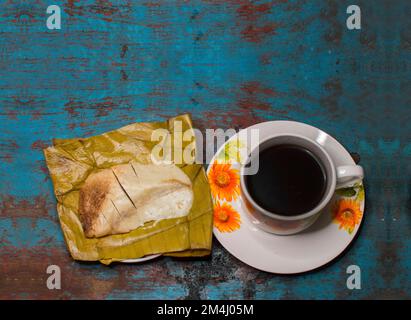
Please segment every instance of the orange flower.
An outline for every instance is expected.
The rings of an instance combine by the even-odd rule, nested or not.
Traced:
[[[228,201],[236,200],[240,192],[239,187],[239,177],[238,170],[232,169],[230,164],[221,164],[217,162],[214,162],[209,172],[208,177],[212,194],[215,198],[224,199]]]
[[[217,202],[214,207],[214,226],[221,232],[232,232],[240,228],[241,221],[239,213],[228,203],[224,203],[221,205]]]
[[[334,209],[334,222],[339,224],[339,229],[344,229],[351,234],[354,230],[355,226],[359,224],[361,220],[362,216],[362,212],[361,211],[360,206],[355,200],[347,199],[341,199],[336,205]]]

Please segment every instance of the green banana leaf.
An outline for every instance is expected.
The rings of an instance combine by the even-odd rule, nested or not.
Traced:
[[[194,196],[194,202],[188,216],[178,218],[162,220],[156,223],[150,222],[126,234],[111,235],[99,238],[89,238],[85,237],[78,213],[79,193],[80,189],[89,175],[97,170],[108,168],[115,165],[128,163],[133,160],[142,163],[151,163],[150,155],[152,150],[159,142],[150,140],[155,129],[167,129],[170,133],[172,151],[180,150],[173,147],[177,140],[184,147],[195,145],[194,139],[187,141],[179,140],[181,133],[192,129],[192,122],[190,116],[186,114],[175,117],[163,122],[141,123],[132,124],[94,137],[73,139],[53,139],[53,146],[44,150],[47,165],[53,183],[55,195],[57,199],[57,210],[61,226],[68,249],[73,259],[87,261],[99,261],[106,264],[127,259],[134,259],[153,254],[162,254],[178,257],[196,257],[210,254],[212,237],[212,213],[213,209],[209,186],[204,168],[199,164],[184,163],[178,166],[183,170],[192,181]],[[182,155],[176,152],[172,159]]]

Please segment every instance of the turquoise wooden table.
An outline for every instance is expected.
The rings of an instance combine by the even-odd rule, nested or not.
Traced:
[[[346,26],[346,8],[352,1],[308,1],[302,0],[250,1],[233,0],[185,1],[108,1],[100,0],[34,1],[1,1],[0,13],[0,298],[80,299],[97,298],[117,299],[190,298],[213,299],[266,299],[311,298],[316,299],[411,298],[411,114],[410,109],[411,5],[409,1],[355,1],[362,9],[362,30],[349,31]],[[211,259],[183,261],[164,258],[137,265],[104,265],[74,262],[67,252],[55,209],[56,204],[42,151],[54,137],[64,138],[89,136],[139,121],[163,120],[173,115],[190,112],[197,128],[242,128],[265,120],[291,119],[317,126],[339,139],[363,166],[366,173],[366,209],[364,222],[355,243],[340,257],[325,268],[299,276],[279,276],[257,271],[238,261],[215,241]],[[51,4],[59,5],[62,10],[61,30],[48,30],[46,7]],[[346,268],[352,264],[358,265],[362,272],[362,290],[348,290]],[[49,290],[46,286],[48,265],[57,265],[61,268],[62,290]]]

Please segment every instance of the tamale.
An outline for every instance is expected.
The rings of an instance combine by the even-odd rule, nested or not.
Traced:
[[[139,258],[147,255],[159,253],[174,256],[202,256],[210,253],[212,236],[212,204],[209,186],[203,166],[198,164],[190,164],[184,163],[178,166],[187,176],[191,181],[193,196],[193,202],[188,215],[157,221],[146,222],[141,226],[126,233],[110,235],[97,238],[90,238],[86,237],[81,221],[79,211],[80,191],[89,176],[109,168],[128,163],[151,164],[150,153],[156,142],[151,141],[152,132],[157,129],[164,129],[169,130],[172,139],[186,130],[192,130],[192,123],[189,115],[182,115],[163,122],[137,123],[93,137],[72,139],[54,139],[54,146],[44,150],[45,155],[57,200],[57,209],[61,226],[67,246],[73,258],[77,260],[93,261],[98,260],[106,264],[116,261]],[[183,142],[183,147],[191,142]]]
[[[152,164],[140,164],[136,162],[131,162],[127,164],[117,165],[89,175],[80,191],[79,208],[79,214],[86,237],[100,237],[110,234],[126,233],[142,226],[145,222],[186,216],[191,208],[193,200],[192,188],[190,179],[185,175],[183,171],[174,165]]]

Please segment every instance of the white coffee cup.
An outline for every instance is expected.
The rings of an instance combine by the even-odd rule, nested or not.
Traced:
[[[322,210],[326,207],[335,193],[336,189],[346,187],[353,184],[357,181],[361,181],[364,175],[362,167],[358,165],[336,166],[327,151],[319,144],[315,141],[303,136],[295,134],[284,134],[271,136],[260,142],[258,146],[252,150],[247,160],[240,170],[240,183],[243,200],[246,206],[252,222],[261,229],[268,232],[280,235],[288,235],[295,234],[302,231],[312,225],[320,215]],[[258,160],[259,153],[267,148],[282,144],[293,145],[304,148],[311,152],[321,164],[324,169],[326,178],[326,188],[323,196],[320,202],[311,210],[297,215],[291,216],[281,215],[275,212],[271,212],[263,208],[255,202],[247,189],[245,178],[249,164]]]

